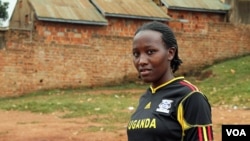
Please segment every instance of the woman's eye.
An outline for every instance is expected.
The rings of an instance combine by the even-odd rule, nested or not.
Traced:
[[[149,55],[153,54],[155,51],[153,50],[148,50],[147,53]]]
[[[133,52],[133,56],[136,57],[140,56],[139,55],[139,53],[135,52]]]

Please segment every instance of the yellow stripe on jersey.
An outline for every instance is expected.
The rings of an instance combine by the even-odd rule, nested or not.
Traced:
[[[180,124],[182,127],[183,137],[185,135],[184,132],[186,130],[192,127],[186,122],[184,118],[184,114],[183,105],[182,106],[183,101],[184,101],[191,95],[197,91],[192,91],[192,92],[187,95],[187,96],[183,98],[178,107],[177,112],[177,119]]]
[[[208,141],[206,128],[205,126],[202,127],[203,133],[204,141]]]

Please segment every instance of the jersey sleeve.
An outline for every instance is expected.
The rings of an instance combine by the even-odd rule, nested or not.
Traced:
[[[185,121],[187,126],[184,130],[184,141],[213,141],[212,122],[211,107],[206,96],[199,92],[195,92],[191,94],[183,101],[182,105],[183,107],[183,118]]]

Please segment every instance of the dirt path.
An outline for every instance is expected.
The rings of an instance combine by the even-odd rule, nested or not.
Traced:
[[[126,132],[126,125],[118,125],[120,130],[113,132],[108,132],[100,128],[100,131],[96,132],[86,132],[85,128],[89,128],[93,126],[101,127],[101,125],[96,125],[95,123],[91,123],[85,118],[64,119],[58,118],[59,114],[46,114],[48,115],[29,113],[30,112],[7,111],[0,111],[0,122],[1,120],[0,129],[0,141],[127,141]],[[221,141],[221,124],[250,124],[250,110],[230,109],[225,109],[217,107],[213,107],[213,113],[214,131],[215,141]]]

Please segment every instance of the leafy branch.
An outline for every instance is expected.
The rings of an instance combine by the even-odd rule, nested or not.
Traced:
[[[8,12],[7,11],[9,4],[8,2],[3,2],[3,4],[1,0],[0,1],[0,17],[4,22],[8,17]]]

